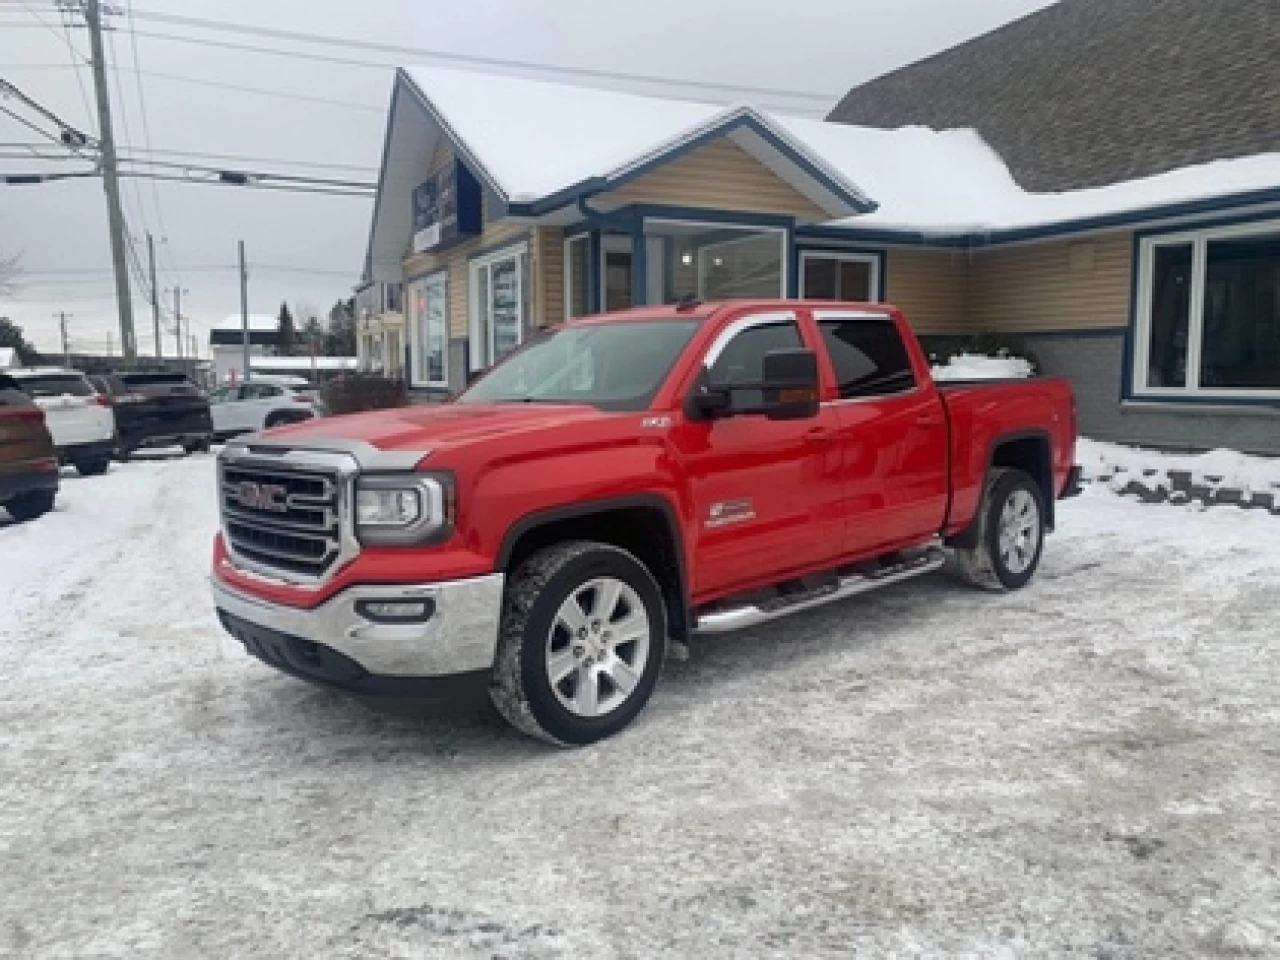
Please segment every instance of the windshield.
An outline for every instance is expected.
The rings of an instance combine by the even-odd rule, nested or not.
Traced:
[[[93,392],[84,376],[69,374],[64,375],[54,374],[20,378],[22,387],[30,396],[38,398],[48,398],[68,395],[81,397],[92,396]]]
[[[487,376],[458,399],[462,403],[536,402],[586,404],[609,410],[626,411],[646,409],[697,327],[697,321],[663,321],[657,322],[631,322],[564,328],[546,333],[493,369]]]

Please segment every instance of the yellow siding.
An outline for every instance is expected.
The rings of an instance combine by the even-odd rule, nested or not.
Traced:
[[[621,205],[636,203],[655,204],[793,216],[805,221],[827,221],[831,216],[727,138],[704,146],[657,169],[616,190],[601,195],[600,201]]]
[[[975,331],[1003,330],[1018,331],[1091,329],[1121,327],[1128,323],[1132,258],[1132,233],[1121,232],[1080,239],[976,251],[971,256],[968,305],[968,326]]]
[[[968,254],[960,250],[933,250],[893,249],[886,251],[886,287],[884,299],[902,310],[916,332],[933,334],[966,333],[968,285]]]
[[[542,310],[534,312],[535,322],[538,326],[549,326],[564,322],[564,251],[563,232],[556,228],[541,228],[535,231],[535,254],[531,267],[535,289],[541,291],[537,300]]]

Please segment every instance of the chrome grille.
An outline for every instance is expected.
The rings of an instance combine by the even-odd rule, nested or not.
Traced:
[[[243,560],[288,574],[312,578],[322,578],[338,560],[343,548],[340,514],[341,480],[337,472],[232,461],[220,463],[219,485],[223,530],[232,553]]]

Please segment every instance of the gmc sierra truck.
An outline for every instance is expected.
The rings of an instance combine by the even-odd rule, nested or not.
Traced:
[[[363,699],[436,699],[484,691],[513,726],[556,744],[585,745],[620,731],[641,711],[655,688],[668,646],[704,634],[743,629],[951,565],[973,583],[992,590],[1021,589],[1036,571],[1057,500],[1074,490],[1075,411],[1069,384],[1052,379],[938,385],[902,313],[884,305],[759,301],[646,308],[578,320],[541,332],[451,402],[313,421],[229,443],[219,457],[221,528],[213,551],[213,593],[220,621],[253,654],[282,671]]]

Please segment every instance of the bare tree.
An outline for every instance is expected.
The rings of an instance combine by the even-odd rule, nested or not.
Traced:
[[[0,256],[0,296],[8,296],[14,293],[21,270],[19,265],[20,257],[16,255],[9,257]]]

